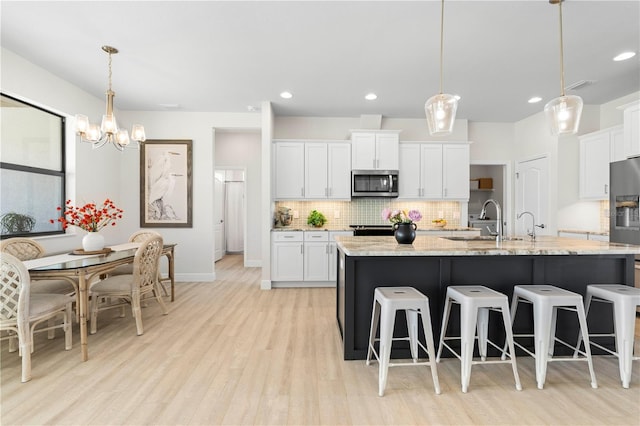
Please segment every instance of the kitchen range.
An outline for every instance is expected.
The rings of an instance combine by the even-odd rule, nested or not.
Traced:
[[[392,226],[388,225],[349,225],[350,228],[353,229],[353,236],[392,236],[394,233]]]

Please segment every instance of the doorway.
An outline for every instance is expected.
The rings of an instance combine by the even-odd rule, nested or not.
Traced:
[[[214,232],[215,236],[215,261],[222,259],[225,254],[244,254],[245,248],[245,220],[246,214],[245,191],[245,170],[237,169],[215,169],[215,183],[214,187],[216,206],[214,222],[215,226]]]
[[[511,167],[510,163],[504,162],[473,162],[470,167],[470,176],[471,180],[478,179],[484,179],[482,188],[471,188],[468,206],[469,226],[480,228],[483,235],[488,235],[489,232],[496,232],[497,223],[496,213],[492,205],[487,208],[487,215],[488,221],[480,221],[479,218],[482,207],[485,201],[492,198],[500,204],[502,211],[503,230],[505,235],[509,235],[509,229],[512,197],[511,196],[511,182],[509,178],[511,175]],[[490,187],[487,186],[490,181]]]

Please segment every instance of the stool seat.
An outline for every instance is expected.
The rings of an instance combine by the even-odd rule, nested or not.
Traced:
[[[383,396],[386,385],[389,367],[402,366],[428,365],[431,369],[432,377],[436,394],[440,394],[440,389],[436,366],[433,356],[435,352],[428,297],[412,287],[379,287],[375,289],[368,349],[366,364],[369,365],[373,354],[378,361],[379,365],[379,396]],[[390,363],[390,358],[392,342],[400,340],[409,341],[412,359],[413,363]],[[406,315],[408,332],[409,336],[393,338],[395,318],[397,310],[404,310]],[[421,315],[427,348],[421,344],[418,338],[418,314]],[[428,361],[424,362],[418,362],[418,346],[427,353]],[[378,325],[380,325],[380,339],[375,338]],[[375,349],[375,342],[379,342],[379,353]]]
[[[624,388],[629,388],[632,370],[632,361],[640,359],[633,356],[636,315],[636,309],[640,304],[640,288],[617,284],[592,284],[587,286],[587,292],[585,302],[585,310],[588,317],[591,302],[602,302],[612,304],[614,321],[614,328],[613,333],[597,334],[590,334],[591,340],[590,344],[618,358],[621,382]],[[615,352],[593,341],[594,337],[615,337]],[[582,339],[579,334],[577,346],[579,349]],[[573,355],[577,356],[578,348]]]
[[[533,317],[534,329],[533,334],[514,334],[514,338],[527,337],[534,337],[534,349],[533,353],[516,341],[513,343],[535,359],[536,369],[536,379],[538,388],[542,390],[546,379],[547,363],[551,361],[587,361],[591,378],[591,386],[597,389],[597,383],[593,369],[591,353],[588,345],[589,339],[586,322],[586,316],[581,295],[552,285],[516,285],[514,289],[511,311],[511,320],[515,321],[517,309],[520,302],[533,304]],[[579,322],[581,335],[585,343],[585,352],[579,351],[573,357],[553,357],[555,343],[557,342],[575,350],[577,349],[579,344],[575,346],[559,339],[555,335],[557,314],[558,309],[576,312]],[[583,357],[577,358],[579,352]]]
[[[510,316],[507,296],[485,286],[469,285],[471,286],[447,286],[446,301],[444,311],[439,345],[436,362],[440,362],[441,350],[445,347],[461,360],[461,379],[462,391],[466,393],[469,385],[472,364],[489,363],[511,363],[517,390],[522,390],[516,364]],[[506,345],[509,349],[508,354],[505,349],[499,347],[488,339],[488,328],[489,312],[492,310],[500,312],[502,316],[506,337]],[[451,307],[454,302],[460,305],[460,337],[447,337],[446,333]],[[503,353],[503,360],[486,360],[487,344],[491,345]],[[481,361],[473,361],[473,355],[476,327],[478,335],[478,345]],[[461,340],[460,354],[456,353],[446,342],[448,340]],[[505,361],[506,356],[509,356],[509,360]]]

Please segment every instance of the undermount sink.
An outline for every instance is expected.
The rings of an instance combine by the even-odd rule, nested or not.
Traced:
[[[451,237],[443,237],[443,238],[454,241],[495,241],[497,237],[493,236],[453,236]],[[502,241],[524,241],[523,237],[504,237]]]

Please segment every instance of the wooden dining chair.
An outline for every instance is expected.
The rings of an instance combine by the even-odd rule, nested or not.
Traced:
[[[161,234],[155,231],[151,230],[141,230],[131,234],[128,240],[130,242],[143,242],[149,238],[157,236],[162,236]],[[128,264],[124,265],[120,265],[112,270],[107,274],[108,276],[125,275],[129,275],[133,274],[133,264]],[[169,293],[163,282],[163,278],[159,276],[159,282],[163,292],[166,297]]]
[[[65,335],[65,350],[70,350],[72,346],[72,304],[75,299],[71,296],[63,294],[32,294],[30,278],[27,270],[22,261],[8,253],[2,253],[1,257],[0,286],[0,331],[7,331],[10,340],[9,351],[15,352],[15,338],[18,342],[19,354],[22,358],[22,369],[21,382],[31,381],[31,354],[34,350],[34,341],[33,336],[35,331],[48,331],[55,333],[55,328],[63,328]],[[50,320],[60,316],[63,318],[62,324],[56,324]],[[36,330],[36,327],[45,321],[50,322],[47,327]]]
[[[165,316],[168,312],[160,294],[160,288],[158,272],[159,259],[163,248],[163,241],[161,236],[155,236],[145,240],[137,250],[134,259],[132,275],[119,275],[111,276],[90,285],[91,297],[91,334],[95,334],[97,330],[97,316],[99,311],[131,305],[132,313],[136,321],[137,334],[142,336],[143,332],[142,316],[140,303],[143,297],[152,293],[160,305]]]
[[[44,247],[34,240],[29,238],[16,237],[7,239],[0,242],[0,251],[3,253],[8,253],[22,261],[32,260],[43,257],[46,253]],[[76,281],[71,278],[61,278],[59,279],[53,279],[39,280],[31,287],[31,293],[60,294],[72,295],[77,293],[78,285]]]

